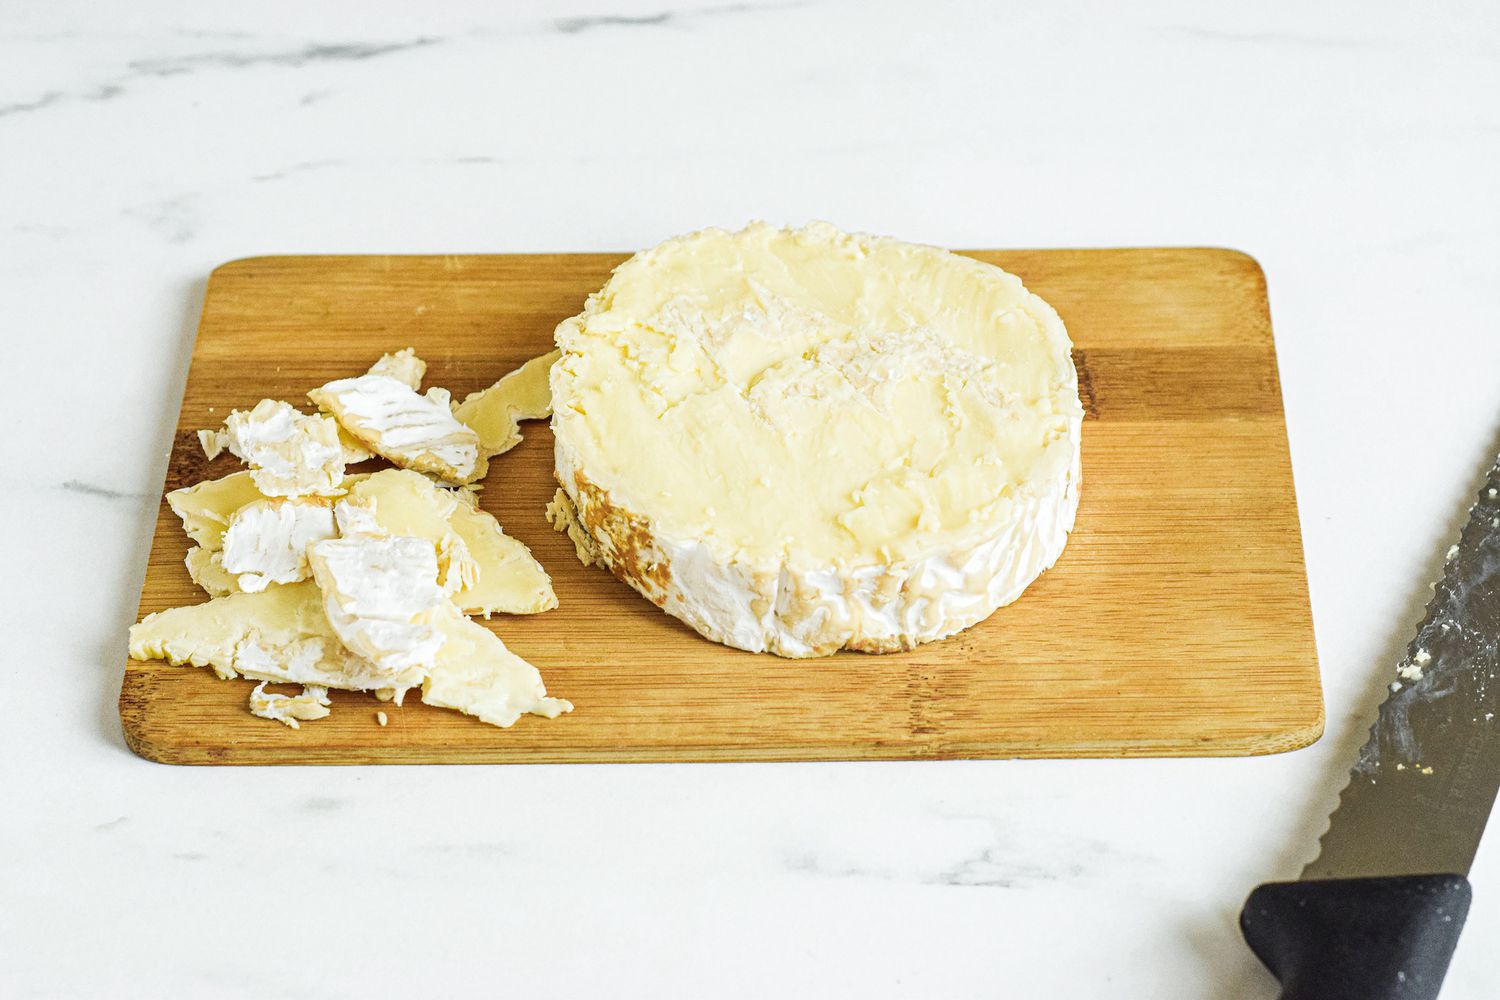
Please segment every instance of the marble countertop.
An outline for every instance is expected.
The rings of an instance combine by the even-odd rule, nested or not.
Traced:
[[[0,285],[6,365],[0,504],[4,535],[0,846],[0,963],[11,997],[387,996],[1272,998],[1276,986],[1242,944],[1234,920],[1256,882],[1293,876],[1308,857],[1472,491],[1500,444],[1500,187],[1500,24],[1494,4],[1219,5],[762,2],[366,3],[19,3],[0,4]],[[213,769],[148,765],[124,749],[114,704],[203,283],[218,262],[260,253],[607,250],[645,246],[679,231],[759,217],[797,223],[811,218],[948,246],[1226,245],[1255,254],[1268,274],[1328,710],[1327,736],[1310,750],[1260,759],[780,765]],[[1500,834],[1474,864],[1475,904],[1444,997],[1499,995]]]

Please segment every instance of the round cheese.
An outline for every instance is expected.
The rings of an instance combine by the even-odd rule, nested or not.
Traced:
[[[627,261],[555,335],[562,354],[551,372],[557,477],[614,574],[705,636],[738,648],[795,657],[823,655],[842,649],[893,652],[953,634],[1009,603],[1060,556],[1077,509],[1081,409],[1068,336],[1056,312],[1004,270],[939,249],[839,231],[823,223],[792,231],[757,223],[735,234],[711,229],[668,241]]]

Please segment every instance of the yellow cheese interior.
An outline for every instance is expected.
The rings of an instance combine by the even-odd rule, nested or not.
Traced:
[[[578,456],[578,464],[621,505],[650,514],[659,533],[700,540],[724,554],[804,565],[862,564],[908,558],[981,532],[1006,516],[1020,483],[1065,473],[1076,447],[1068,434],[1081,414],[1069,342],[1055,311],[1000,269],[930,247],[841,233],[826,224],[790,231],[759,224],[733,234],[713,229],[671,241],[625,262],[579,317],[563,322],[556,334],[563,356],[553,370],[554,428]]]
[[[497,455],[512,448],[521,441],[519,421],[545,418],[552,410],[548,375],[552,364],[557,360],[558,352],[554,352],[532,359],[503,377],[489,388],[470,395],[454,409],[454,417],[479,435],[481,451],[490,456]]]

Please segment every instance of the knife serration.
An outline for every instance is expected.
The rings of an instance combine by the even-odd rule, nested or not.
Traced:
[[[1424,619],[1408,648],[1322,839],[1320,855],[1303,869],[1302,879],[1447,873],[1468,874],[1500,783],[1500,562],[1500,460],[1487,476],[1458,544],[1449,549],[1442,580],[1436,585]]]

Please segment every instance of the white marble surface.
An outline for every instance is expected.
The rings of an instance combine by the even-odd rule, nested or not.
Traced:
[[[665,8],[649,0],[562,4],[38,3],[0,1],[0,324],[5,344],[0,515],[4,548],[0,752],[0,966],[7,996],[232,997],[389,996],[1271,998],[1275,986],[1239,941],[1234,920],[1246,890],[1305,861],[1470,490],[1500,442],[1500,187],[1500,26],[1494,4],[1239,4],[727,3]],[[1268,270],[1329,714],[1328,735],[1311,750],[1267,759],[874,765],[291,769],[181,769],[143,763],[122,747],[115,708],[125,627],[132,619],[203,279],[223,259],[273,252],[586,250],[640,247],[680,230],[753,218],[815,219],[954,246],[1219,244],[1251,251]],[[1500,996],[1500,848],[1494,835],[1475,864],[1476,903],[1445,997]]]

